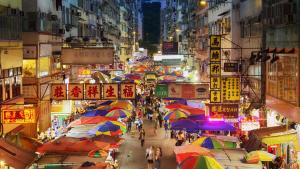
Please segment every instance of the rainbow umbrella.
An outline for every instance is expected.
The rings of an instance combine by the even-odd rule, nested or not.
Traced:
[[[123,133],[126,133],[127,129],[126,130],[126,125],[124,123],[117,121],[111,121],[111,123],[113,123],[115,125],[119,126]]]
[[[234,143],[233,143],[226,141],[227,142],[223,141],[222,141],[216,138],[210,137],[201,137],[199,138],[192,143],[192,144],[202,146],[200,147],[204,147],[210,149],[214,149],[231,148],[236,148],[236,144]]]
[[[224,169],[224,167],[220,164],[213,158],[208,156],[191,156],[183,161],[179,166],[180,169]]]
[[[269,153],[265,151],[259,150],[255,151],[253,151],[247,154],[246,153],[245,159],[247,163],[258,163],[260,161],[272,161],[277,157],[273,154]]]
[[[183,118],[187,118],[190,114],[189,112],[183,109],[174,109],[172,110],[164,116],[164,120],[173,120]]]
[[[90,157],[97,158],[107,157],[108,153],[106,151],[97,149],[98,150],[93,150],[88,153],[89,158]]]
[[[108,121],[104,123],[102,123],[96,127],[88,131],[89,134],[92,135],[103,135],[116,136],[122,134],[122,132],[120,128],[120,126],[116,125],[109,121]]]
[[[116,101],[110,104],[112,110],[114,108],[119,108],[128,110],[132,110],[133,108],[133,107],[132,103],[131,103],[127,101]]]
[[[128,111],[123,109],[115,109],[113,110],[112,110],[105,115],[108,117],[117,117],[117,118],[119,117],[123,118],[132,116],[130,115],[132,114]]]
[[[211,150],[201,147],[200,147],[196,145],[189,144],[189,145],[180,146],[176,146],[174,149],[174,152],[176,156],[176,159],[179,164],[184,160],[191,156],[197,156],[201,155],[212,156],[214,155],[209,151]]]

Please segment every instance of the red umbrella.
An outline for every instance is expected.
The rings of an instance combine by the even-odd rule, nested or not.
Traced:
[[[91,124],[97,124],[101,122],[116,120],[117,119],[110,117],[96,116],[94,117],[82,117],[70,123],[67,127],[67,128],[74,127],[78,125]]]
[[[200,115],[205,114],[205,110],[197,108],[194,108],[190,106],[185,105],[176,103],[177,104],[170,104],[165,107],[168,109],[178,109],[178,108],[186,110],[190,113],[191,116],[196,115]]]

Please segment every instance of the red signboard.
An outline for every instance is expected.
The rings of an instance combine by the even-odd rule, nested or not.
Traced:
[[[195,85],[189,84],[183,84],[182,87],[182,98],[195,98],[195,93],[196,93],[195,89]]]
[[[2,121],[7,124],[10,123],[35,123],[35,109],[31,108],[27,108],[23,110],[3,110],[3,116]]]
[[[108,99],[113,100],[118,99],[118,84],[103,84],[103,99]]]
[[[73,100],[81,100],[83,99],[83,95],[84,91],[83,84],[69,84],[68,87],[68,99]]]
[[[97,99],[95,100],[101,99],[101,85],[99,84],[85,84],[85,99],[91,100],[92,99]]]
[[[135,90],[136,92],[135,85],[134,83],[131,84],[121,84],[120,87],[121,91],[120,89],[121,92],[120,97],[121,95],[121,99],[135,99],[135,94],[136,96]]]
[[[51,89],[51,98],[54,100],[65,100],[67,99],[67,95],[66,86],[65,84],[52,84]]]

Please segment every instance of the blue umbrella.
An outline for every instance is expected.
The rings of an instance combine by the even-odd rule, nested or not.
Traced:
[[[106,122],[101,124],[95,128],[92,129],[87,132],[91,135],[97,135],[104,134],[108,135],[110,131],[111,132],[116,132],[120,131],[122,134],[120,126],[117,125],[112,123],[113,122],[108,121]]]
[[[109,105],[114,101],[109,100],[107,101],[100,103],[102,104],[97,105],[97,107],[102,106]]]
[[[116,77],[111,80],[113,81],[122,81],[122,78],[120,77]]]
[[[223,121],[201,121],[203,122],[198,122],[198,123],[200,130],[215,131],[235,131],[236,129],[235,127],[230,124]]]
[[[174,130],[185,130],[189,132],[194,132],[199,130],[199,126],[195,121],[187,119],[183,119],[179,120],[175,122],[174,121],[171,125],[171,129]]]
[[[93,111],[88,111],[81,115],[87,117],[101,116],[105,116],[108,112],[104,110],[91,110]]]

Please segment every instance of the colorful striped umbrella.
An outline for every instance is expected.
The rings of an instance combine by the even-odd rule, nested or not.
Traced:
[[[88,131],[89,134],[92,135],[103,135],[101,134],[105,135],[114,136],[122,134],[122,132],[120,128],[120,126],[116,125],[109,121],[108,121],[104,123],[102,123],[98,126]]]
[[[112,110],[105,115],[108,117],[117,117],[115,118],[122,117],[120,118],[130,117],[131,115],[132,114],[128,111],[123,109],[115,109],[113,110]]]
[[[123,123],[118,121],[111,121],[111,123],[113,123],[115,125],[119,126],[123,133],[126,133],[127,129],[126,128],[126,124]]]
[[[176,156],[176,159],[179,165],[183,160],[191,156],[197,156],[201,155],[212,156],[213,158],[213,154],[209,151],[211,150],[201,147],[200,147],[196,145],[189,144],[189,145],[180,146],[176,146],[174,149],[174,152]]]
[[[183,109],[174,109],[172,110],[164,116],[164,120],[173,120],[182,118],[186,118],[190,115],[189,112]]]
[[[247,163],[258,163],[260,161],[272,161],[277,157],[273,154],[269,153],[265,151],[259,150],[255,151],[253,151],[247,154],[246,153],[245,159]]]
[[[228,141],[222,141],[216,138],[210,137],[201,137],[199,138],[192,143],[192,144],[202,146],[200,147],[204,147],[210,149],[214,149],[231,148],[236,148],[236,144]]]
[[[213,158],[208,156],[191,156],[183,161],[179,166],[180,169],[224,169],[224,167],[220,164]]]
[[[107,151],[96,149],[98,150],[93,150],[88,153],[88,156],[91,157],[96,158],[100,158],[107,157],[108,154]]]

